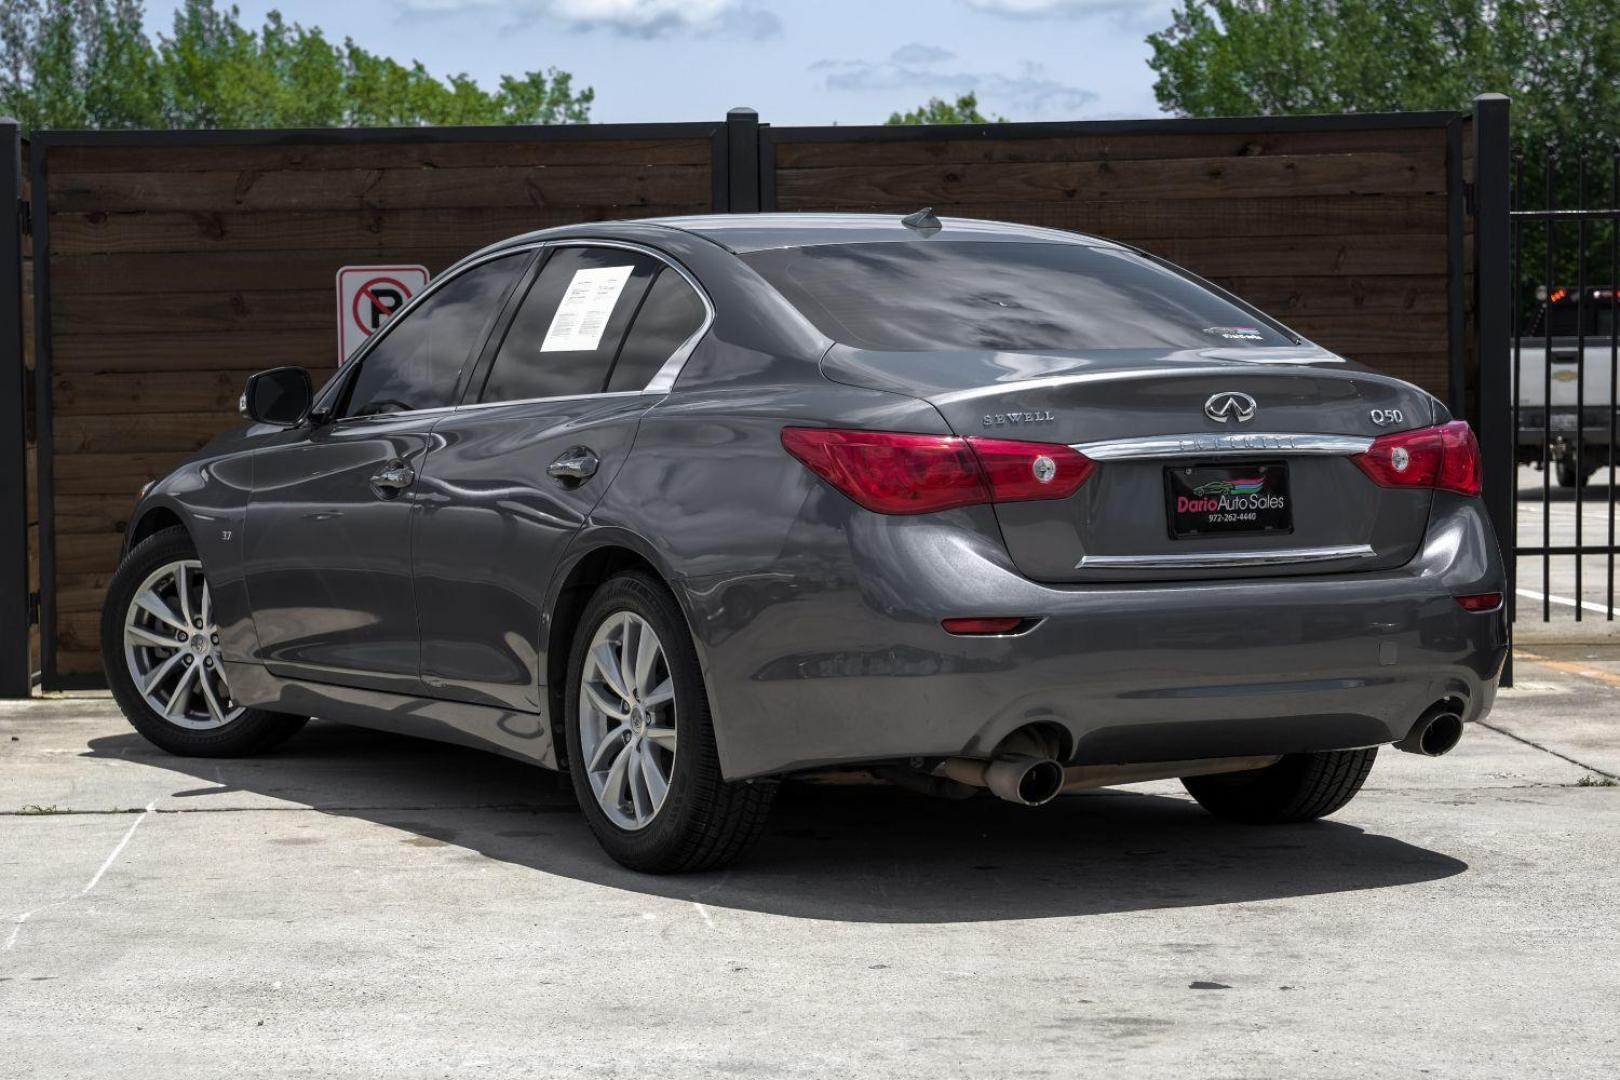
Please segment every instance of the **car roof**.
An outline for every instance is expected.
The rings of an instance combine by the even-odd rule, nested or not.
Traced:
[[[903,224],[901,215],[841,213],[736,213],[642,219],[646,223],[682,230],[702,237],[738,254],[770,249],[836,244],[965,240],[971,241],[1064,243],[1108,247],[1119,246],[1100,238],[1050,228],[968,218],[938,217],[939,230],[921,230]]]

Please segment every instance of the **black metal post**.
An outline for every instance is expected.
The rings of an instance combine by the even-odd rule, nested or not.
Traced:
[[[1516,533],[1511,509],[1515,475],[1515,433],[1511,428],[1510,307],[1514,300],[1510,276],[1510,178],[1509,99],[1501,94],[1485,94],[1475,98],[1473,112],[1475,179],[1476,340],[1479,353],[1480,436],[1484,469],[1484,497],[1502,549],[1508,585],[1506,600],[1511,617],[1516,580]],[[1502,676],[1503,685],[1512,685],[1511,652]]]
[[[727,176],[729,193],[728,210],[734,213],[758,213],[761,208],[759,121],[757,111],[746,107],[738,107],[729,111],[726,119],[728,134]]]
[[[28,697],[31,691],[28,649],[30,618],[27,542],[26,389],[23,347],[23,216],[20,127],[14,120],[0,120],[0,699]]]

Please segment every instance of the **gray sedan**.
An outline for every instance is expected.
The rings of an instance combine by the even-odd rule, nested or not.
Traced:
[[[1337,811],[1358,792],[1381,745],[1437,756],[1491,706],[1506,648],[1501,559],[1480,499],[1480,458],[1471,430],[1428,393],[1321,349],[1229,294],[1141,251],[1090,236],[921,213],[909,216],[735,215],[572,226],[518,237],[467,257],[401,310],[319,392],[296,366],[254,375],[241,400],[246,420],[143,494],[105,605],[101,645],[114,694],[139,732],[175,754],[242,756],[280,744],[313,715],[489,749],[569,773],[591,827],[612,858],[646,872],[698,870],[726,863],[760,835],[782,778],[839,770],[951,797],[978,792],[1033,806],[1073,789],[1175,777],[1212,813],[1244,822],[1297,822]]]

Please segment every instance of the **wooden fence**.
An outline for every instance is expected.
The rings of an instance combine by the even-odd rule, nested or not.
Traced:
[[[38,430],[46,452],[30,466],[42,497],[37,549],[43,572],[44,682],[51,687],[98,682],[97,611],[138,489],[237,421],[235,403],[248,371],[301,363],[320,379],[336,366],[334,271],[346,263],[420,262],[435,272],[476,247],[522,231],[583,220],[753,209],[909,212],[930,204],[942,213],[1017,221],[1096,233],[1142,246],[1232,289],[1327,347],[1414,381],[1460,405],[1467,379],[1463,115],[1453,114],[897,128],[768,128],[744,111],[713,124],[391,131],[39,134],[32,149],[34,244],[47,271],[40,275]]]

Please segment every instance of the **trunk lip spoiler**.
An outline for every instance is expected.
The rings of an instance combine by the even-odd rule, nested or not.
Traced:
[[[1186,433],[1135,437],[1071,444],[1071,448],[1095,461],[1155,460],[1179,458],[1189,456],[1218,457],[1252,456],[1257,453],[1275,453],[1300,455],[1348,456],[1366,452],[1374,442],[1373,437],[1336,434],[1269,432],[1247,432],[1243,433]]]
[[[1089,555],[1082,557],[1075,569],[1177,569],[1219,569],[1300,563],[1337,561],[1372,557],[1377,553],[1368,543],[1308,548],[1286,548],[1221,552],[1108,555]]]

